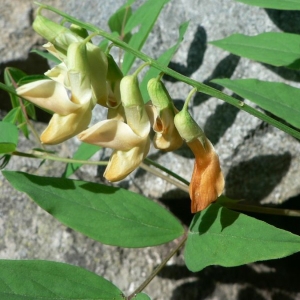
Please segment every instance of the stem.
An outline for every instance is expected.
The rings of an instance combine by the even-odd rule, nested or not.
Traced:
[[[180,189],[188,193],[189,191],[189,187],[181,183],[176,180],[173,179],[173,178],[166,175],[165,175],[159,171],[150,167],[144,163],[142,163],[141,162],[140,167],[149,172],[153,174],[158,177],[159,177],[168,182],[174,185]]]
[[[145,160],[144,158],[144,163],[148,165],[151,165],[159,169],[175,178],[183,183],[188,186],[189,185],[189,181],[186,180],[177,174],[173,172],[156,162],[148,158],[146,158]]]
[[[187,110],[186,111],[188,110],[188,106],[191,99],[193,95],[197,92],[197,88],[195,88],[191,90],[188,95],[185,101],[183,108],[183,110]]]
[[[300,139],[300,132],[286,125],[285,125],[244,103],[235,98],[202,83],[196,81],[180,74],[172,70],[165,66],[161,65],[155,60],[138,50],[133,48],[126,43],[121,40],[102,30],[91,24],[86,23],[79,20],[51,6],[35,2],[38,5],[44,8],[56,13],[61,16],[67,19],[71,22],[84,28],[91,31],[95,32],[111,41],[117,46],[131,53],[145,62],[149,62],[151,66],[178,80],[183,82],[196,88],[198,91],[224,101],[268,123],[289,134],[298,139]]]
[[[40,154],[35,153],[37,152],[31,153],[26,153],[18,151],[13,151],[15,152],[11,152],[10,155],[32,158],[41,159],[45,160],[45,159],[62,162],[67,163],[87,164],[88,165],[107,165],[108,163],[108,161],[91,161],[72,159],[68,158],[64,158],[49,154],[44,154],[46,153]]]
[[[17,98],[19,102],[21,109],[26,121],[27,126],[28,125],[36,139],[42,148],[45,150],[45,146],[41,143],[39,136],[36,131],[34,127],[28,117],[26,109],[23,102],[22,97],[20,97],[14,90],[14,95],[18,97]],[[11,82],[16,90],[17,86],[18,87],[16,82],[14,80],[10,73],[11,72],[8,72]]]
[[[294,210],[275,208],[265,207],[254,205],[242,204],[236,203],[232,203],[226,202],[228,203],[222,203],[222,205],[226,207],[234,210],[251,212],[267,214],[276,215],[288,216],[293,217],[300,217],[300,210]]]
[[[170,252],[163,260],[154,270],[138,288],[130,295],[126,298],[126,300],[130,300],[134,297],[139,293],[143,291],[146,287],[160,271],[164,268],[167,263],[179,250],[185,243],[187,239],[187,231],[184,235],[184,236],[177,246],[172,250]]]

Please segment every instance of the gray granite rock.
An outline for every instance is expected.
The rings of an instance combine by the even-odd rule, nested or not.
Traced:
[[[226,77],[237,78],[255,78],[288,83],[299,88],[299,73],[267,67],[259,63],[236,57],[206,43],[237,32],[252,35],[268,31],[300,32],[299,27],[295,22],[299,16],[290,12],[280,12],[247,6],[230,0],[172,0],[164,9],[143,51],[156,58],[176,42],[179,24],[190,19],[190,24],[183,43],[172,60],[171,67],[192,78],[209,84],[209,79]],[[255,202],[279,204],[300,194],[299,171],[299,142],[286,134],[241,111],[217,99],[198,94],[193,99],[192,114],[211,140],[219,154],[223,171],[226,177],[226,194],[231,197]],[[124,249],[103,245],[65,227],[39,208],[26,196],[13,190],[0,174],[0,237],[0,259],[46,259],[65,262],[86,268],[110,280],[126,293],[132,292],[162,259],[169,249],[176,245],[176,241],[164,246],[142,249]],[[153,299],[240,299],[300,299],[300,292],[295,281],[299,273],[295,266],[295,257],[274,262],[269,262],[227,269],[218,267],[210,267],[196,274],[186,271],[181,253],[170,261],[168,265],[146,290]],[[1,0],[0,5],[0,76],[4,67],[11,65],[19,67],[30,73],[45,72],[48,67],[46,62],[28,54],[31,49],[42,46],[43,40],[30,29],[36,7],[28,0]],[[181,219],[187,223],[190,216],[181,214],[190,207],[188,197],[170,184],[138,169],[130,175],[121,185],[155,199],[162,198],[166,206],[176,201]],[[110,1],[76,0],[64,1],[53,0],[45,2],[106,30],[108,17],[125,1],[120,0]],[[188,149],[184,148],[173,153],[165,153],[152,149],[149,156],[189,181],[194,161]],[[47,162],[39,169],[39,161],[14,157],[6,169],[19,170],[39,175],[58,176],[64,171],[60,163]],[[166,77],[166,85],[179,108],[191,87]],[[101,170],[90,166],[85,166],[72,177],[97,182],[101,181]],[[78,144],[75,138],[54,149],[64,156],[71,156]],[[37,146],[35,141],[22,138],[19,144],[20,149],[25,151]],[[289,220],[284,222],[280,221],[292,231],[298,226]],[[103,111],[99,110],[97,119],[103,118]],[[40,132],[45,125],[37,123]],[[135,8],[144,1],[136,1]],[[0,92],[1,103],[5,94]],[[1,104],[2,110],[8,107]],[[99,154],[92,158],[99,159]]]

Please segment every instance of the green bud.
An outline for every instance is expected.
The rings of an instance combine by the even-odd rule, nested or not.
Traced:
[[[122,78],[120,85],[121,99],[124,109],[127,123],[135,133],[141,136],[149,133],[150,124],[141,93],[139,88],[139,84],[138,79],[136,75],[129,75]]]
[[[87,54],[86,43],[76,42],[71,44],[68,48],[67,57],[67,66],[69,70],[83,73],[83,74],[88,72],[88,59]]]
[[[200,139],[203,145],[205,139],[205,135],[201,128],[200,127],[191,116],[189,112],[187,110],[185,106],[175,117],[174,119],[174,123],[181,137],[188,143],[192,141],[197,138],[201,138]]]
[[[36,32],[54,45],[57,50],[66,55],[68,47],[71,43],[81,41],[82,39],[67,28],[52,21],[45,17],[41,15],[37,15],[33,23],[33,27]]]
[[[70,29],[71,31],[80,37],[84,39],[88,37],[89,35],[88,31],[85,29],[75,24],[71,24]]]
[[[107,105],[108,94],[106,81],[108,65],[107,58],[103,51],[99,47],[94,45],[90,43],[87,43],[87,52],[89,69],[89,73],[93,94],[94,102],[106,107]]]
[[[115,82],[120,80],[123,78],[123,74],[122,72],[116,63],[113,57],[109,54],[107,54],[108,68],[107,77],[107,81]]]
[[[162,82],[159,78],[154,78],[150,79],[147,85],[147,89],[151,100],[154,106],[156,106],[159,110],[163,110],[165,108],[172,107],[173,105],[169,106],[172,102],[171,98],[167,90]]]
[[[123,77],[120,84],[121,98],[124,107],[141,106],[145,105],[144,104],[143,99],[139,88],[139,84],[138,79],[136,75],[130,75]]]

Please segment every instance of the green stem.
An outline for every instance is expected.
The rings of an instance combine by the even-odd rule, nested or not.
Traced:
[[[148,158],[145,158],[144,161],[145,164],[154,166],[155,167],[168,174],[180,181],[184,184],[188,186],[189,185],[189,181],[186,180],[177,174],[173,172],[156,162]]]
[[[164,268],[167,263],[180,249],[185,243],[187,239],[187,231],[184,235],[184,236],[182,239],[174,249],[170,251],[170,252],[164,259],[154,270],[146,279],[131,295],[126,298],[126,300],[130,300],[134,297],[139,293],[143,291],[146,287],[160,271]]]
[[[54,12],[63,17],[69,20],[70,22],[80,26],[88,30],[95,32],[113,42],[117,46],[131,53],[145,62],[149,62],[151,66],[178,80],[197,88],[198,91],[224,101],[268,123],[289,134],[298,139],[300,139],[300,132],[284,124],[283,124],[269,116],[268,116],[237,99],[202,83],[198,82],[180,74],[172,70],[165,66],[160,65],[158,62],[140,51],[133,48],[129,45],[118,38],[102,30],[91,24],[83,22],[74,18],[67,14],[51,6],[35,2],[38,5],[44,8]]]
[[[45,159],[62,162],[67,163],[87,164],[88,165],[107,165],[108,163],[108,161],[90,161],[73,159],[60,157],[53,155],[44,153],[40,154],[34,153],[26,153],[18,151],[13,151],[15,152],[10,153],[10,155],[32,158],[41,159],[45,160]]]

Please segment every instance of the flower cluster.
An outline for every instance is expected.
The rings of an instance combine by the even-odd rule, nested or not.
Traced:
[[[181,113],[177,111],[169,94],[159,77],[151,79],[148,83],[148,91],[151,101],[145,106],[139,87],[137,72],[132,75],[124,76],[111,56],[102,52],[100,48],[92,44],[86,31],[73,25],[69,29],[53,22],[39,14],[32,25],[37,32],[48,40],[45,49],[59,59],[60,63],[44,74],[49,78],[27,83],[17,88],[18,95],[45,109],[54,112],[49,124],[40,137],[42,144],[57,144],[75,136],[84,142],[114,149],[104,174],[105,178],[111,181],[118,181],[123,179],[140,165],[149,152],[151,125],[155,133],[153,143],[156,148],[165,151],[172,151],[180,148],[184,140],[194,153],[196,159],[190,187],[190,194],[192,201],[192,212],[196,212],[204,209],[222,193],[224,186],[224,181],[220,166],[218,157],[212,145],[187,111],[186,104]],[[89,127],[93,109],[97,104],[108,108],[107,119]]]

